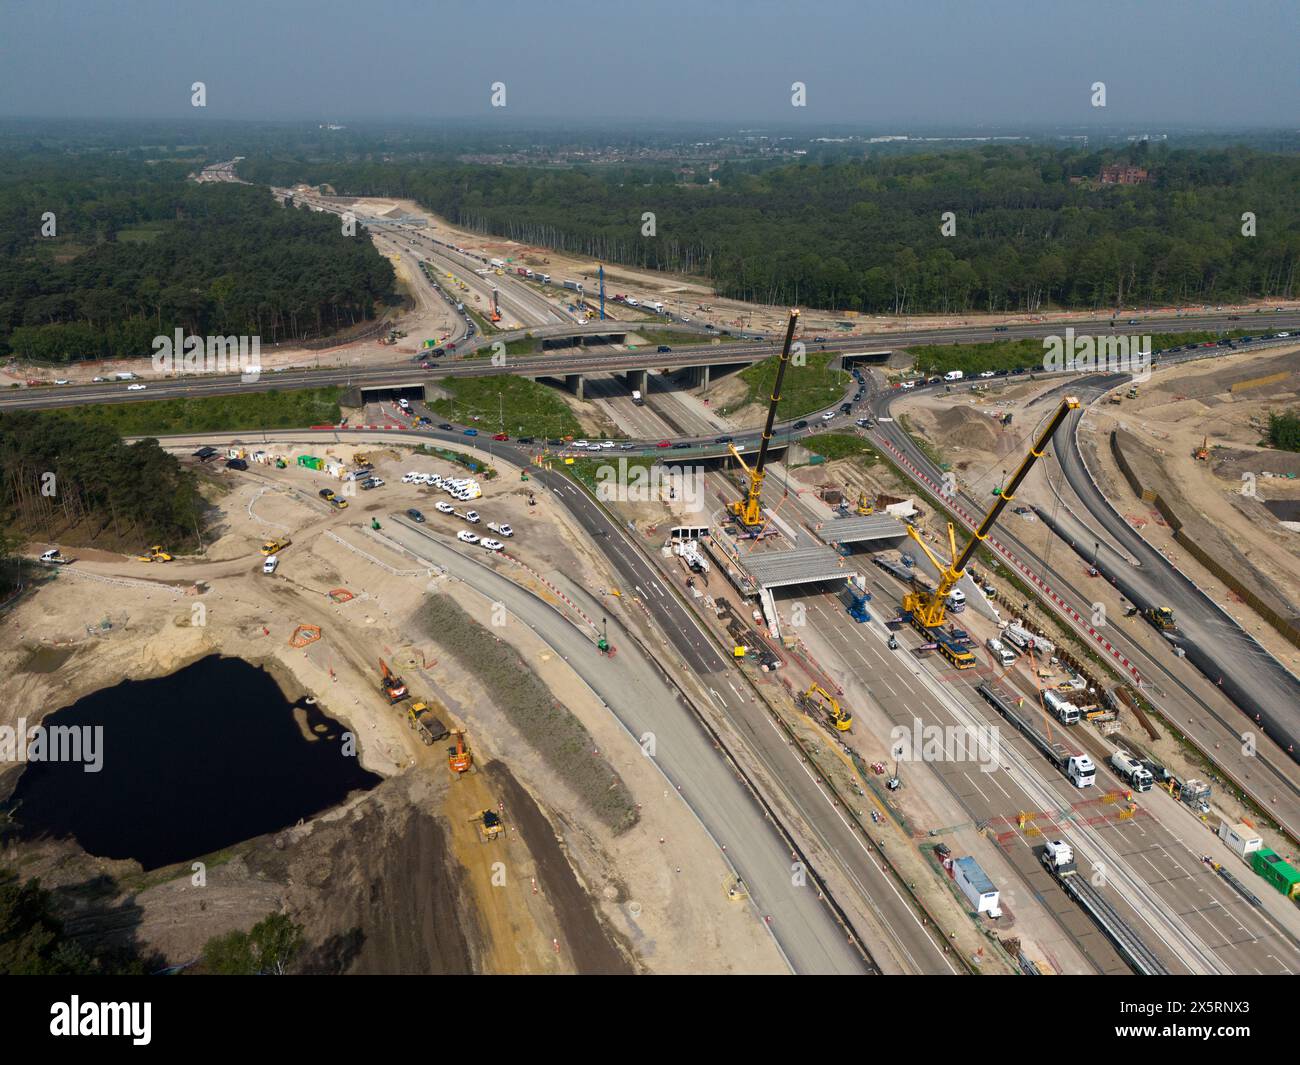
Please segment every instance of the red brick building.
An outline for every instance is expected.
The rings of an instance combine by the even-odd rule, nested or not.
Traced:
[[[1104,185],[1134,185],[1147,183],[1150,179],[1147,169],[1129,165],[1115,164],[1101,167],[1099,178],[1100,183]]]

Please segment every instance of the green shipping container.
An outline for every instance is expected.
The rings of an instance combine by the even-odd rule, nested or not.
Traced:
[[[297,466],[320,470],[323,466],[323,461],[315,456],[303,455],[297,457]]]
[[[1267,881],[1287,898],[1295,899],[1300,896],[1300,873],[1269,848],[1262,848],[1250,854],[1251,865],[1255,872]]]

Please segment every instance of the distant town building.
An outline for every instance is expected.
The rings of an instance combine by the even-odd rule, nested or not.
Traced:
[[[1150,178],[1148,171],[1144,168],[1128,165],[1115,164],[1101,167],[1099,177],[1100,185],[1135,185],[1147,183]]]

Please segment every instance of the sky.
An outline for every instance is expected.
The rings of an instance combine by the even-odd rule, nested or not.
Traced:
[[[561,0],[352,0],[81,0],[0,0],[0,117],[21,117],[356,121],[512,120],[852,124],[879,131],[893,125],[1002,126],[1163,124],[1209,128],[1300,126],[1300,4],[1293,0],[1142,0],[1114,3],[911,0],[806,0],[799,2],[713,0],[571,3]],[[206,86],[206,108],[191,107],[191,86],[198,80]],[[793,83],[806,85],[806,107],[792,106]],[[492,106],[493,83],[505,84],[505,108]],[[1093,107],[1095,82],[1105,83],[1106,107]]]

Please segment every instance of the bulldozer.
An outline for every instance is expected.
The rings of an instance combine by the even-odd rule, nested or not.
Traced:
[[[485,843],[494,841],[501,836],[504,830],[504,823],[499,814],[492,810],[486,808],[479,815],[470,819],[470,823],[478,824],[480,841]]]
[[[450,772],[457,778],[463,774],[474,770],[472,753],[465,742],[465,730],[454,730],[455,745],[448,748],[448,763]]]
[[[138,561],[149,563],[165,563],[173,560],[173,556],[162,550],[161,545],[153,545],[148,549],[148,553],[137,556]]]
[[[807,691],[797,696],[800,707],[811,714],[820,714],[825,716],[829,724],[837,731],[846,732],[851,729],[853,719],[852,714],[841,706],[836,698],[815,682]]]
[[[393,673],[384,660],[380,658],[379,663],[381,672],[380,691],[388,700],[391,705],[395,705],[401,701],[410,697],[408,689],[401,677]]]
[[[288,536],[267,541],[263,543],[260,550],[263,556],[269,556],[277,553],[290,545],[292,541]]]

